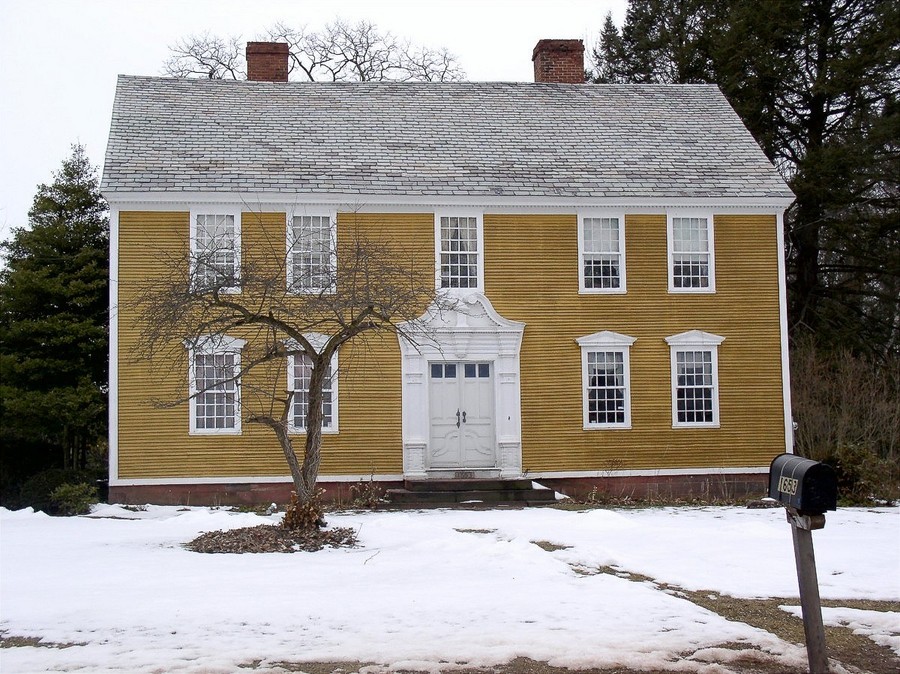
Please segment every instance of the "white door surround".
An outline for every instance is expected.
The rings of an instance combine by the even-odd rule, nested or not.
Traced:
[[[520,375],[520,349],[525,324],[503,318],[496,312],[488,299],[480,293],[472,293],[456,301],[451,308],[431,308],[418,319],[407,324],[399,339],[401,352],[403,465],[405,478],[445,477],[448,471],[460,470],[484,475],[493,474],[502,477],[520,477],[522,473]],[[434,447],[432,412],[440,416],[445,405],[449,411],[449,402],[432,404],[431,364],[455,364],[463,369],[466,364],[487,364],[491,371],[487,380],[492,388],[491,430],[478,432],[493,443],[493,447],[483,447],[478,451],[461,454],[458,462],[443,456],[441,449]],[[440,456],[434,462],[435,448]],[[481,395],[491,395],[490,388],[486,393],[482,390]],[[487,458],[493,455],[493,466]]]

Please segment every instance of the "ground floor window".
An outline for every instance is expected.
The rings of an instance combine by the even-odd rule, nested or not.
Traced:
[[[630,392],[629,351],[636,338],[608,331],[603,331],[577,339],[582,351],[583,423],[585,429],[620,428],[631,428],[630,404]]]
[[[288,381],[290,389],[293,393],[293,400],[289,425],[291,432],[297,432],[301,433],[306,431],[309,408],[309,388],[312,371],[312,361],[307,355],[296,355],[289,358],[288,369]],[[337,432],[337,358],[335,354],[326,371],[323,392],[322,410],[323,414],[323,431]]]
[[[240,351],[244,344],[244,340],[212,335],[189,346],[190,360],[189,390],[190,396],[190,432],[196,434],[219,433],[240,433]]]
[[[698,331],[691,331],[666,338],[671,350],[671,365],[673,426],[679,427],[719,426],[718,347],[725,338]]]

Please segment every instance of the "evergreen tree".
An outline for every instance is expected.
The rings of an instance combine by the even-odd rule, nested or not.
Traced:
[[[611,84],[617,84],[629,81],[628,70],[625,65],[625,53],[622,38],[610,12],[606,15],[604,25],[598,42],[593,51],[593,58],[595,69],[593,79],[594,83]]]
[[[783,174],[798,198],[786,215],[789,270],[790,320],[793,336],[811,332],[822,346],[846,345],[884,355],[900,351],[900,178],[900,93],[900,5],[890,0],[770,0],[762,4],[731,0],[654,0],[631,3],[621,33],[605,27],[595,54],[595,67],[601,82],[614,72],[621,82],[717,83],[766,153]]]
[[[621,34],[613,23],[611,14],[607,15],[598,44],[594,51],[595,83],[706,83],[713,77],[709,43],[715,18],[710,2],[703,0],[646,0],[629,4]]]
[[[3,446],[4,474],[22,475],[52,466],[84,467],[88,450],[105,440],[108,375],[108,207],[100,195],[96,173],[79,145],[75,146],[50,185],[39,185],[29,216],[29,227],[14,229],[11,239],[0,246],[6,265],[0,272],[0,442]]]

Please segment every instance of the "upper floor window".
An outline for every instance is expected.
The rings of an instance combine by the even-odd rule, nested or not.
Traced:
[[[630,387],[630,347],[637,339],[610,331],[602,331],[576,340],[581,347],[582,353],[583,423],[584,429],[631,428]]]
[[[317,292],[333,289],[335,285],[336,253],[336,242],[335,219],[328,215],[296,215],[288,219],[288,240],[287,281],[289,289],[296,292]]]
[[[718,347],[725,338],[715,335],[695,330],[665,338],[670,347],[671,359],[672,401],[673,427],[718,427],[719,423],[718,352]]]
[[[579,273],[580,291],[588,293],[625,292],[624,218],[619,215],[599,217],[581,217],[579,224],[579,243],[580,265]]]
[[[449,289],[469,289],[476,290],[483,289],[483,247],[482,218],[477,215],[436,215],[437,262],[439,287]]]
[[[190,347],[189,358],[190,430],[191,434],[237,434],[241,433],[240,398],[241,351],[246,341],[225,336],[211,336]]]
[[[289,357],[288,368],[288,381],[290,389],[293,393],[293,397],[289,428],[291,432],[306,432],[309,409],[309,388],[312,369],[312,363],[309,357],[305,355],[295,355]],[[335,354],[325,373],[322,404],[323,420],[322,426],[323,432],[337,432],[337,355]]]
[[[191,216],[191,279],[196,289],[203,290],[216,290],[224,292],[240,292],[240,212],[200,212],[192,211]]]
[[[669,275],[669,292],[715,292],[713,219],[711,215],[692,216],[670,215],[668,219]]]

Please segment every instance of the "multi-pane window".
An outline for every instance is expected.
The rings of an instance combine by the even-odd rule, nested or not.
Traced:
[[[603,331],[576,340],[582,349],[583,409],[583,423],[585,429],[600,428],[630,428],[631,422],[630,414],[629,351],[636,338],[608,331]]]
[[[587,356],[587,413],[589,425],[601,424],[606,425],[625,423],[625,392],[624,353],[620,351],[588,351]]]
[[[239,235],[237,217],[233,214],[208,214],[198,213],[193,215],[192,257],[193,263],[193,281],[197,289],[233,291],[238,289],[239,249]]]
[[[670,217],[670,289],[676,291],[714,291],[711,219],[707,217]]]
[[[718,346],[724,338],[697,331],[692,331],[666,339],[671,347],[673,418],[673,426],[717,426],[719,422],[718,396]]]
[[[453,379],[457,378],[457,363],[431,363],[430,370],[432,379]],[[468,379],[479,378],[490,378],[490,363],[465,363],[463,366],[463,376]]]
[[[303,215],[293,217],[290,222],[288,237],[289,254],[288,265],[288,283],[291,290],[313,292],[332,289],[335,283],[335,240],[332,217],[325,215]]]
[[[312,369],[312,363],[308,356],[302,355],[290,356],[288,367],[288,379],[290,388],[293,392],[293,400],[290,423],[291,430],[295,432],[304,432],[306,428],[309,410],[309,388]],[[322,426],[324,431],[336,430],[336,376],[332,376],[337,372],[334,359],[325,372],[325,380],[323,386],[323,398],[322,402],[323,422]]]
[[[676,351],[676,418],[679,423],[712,423],[714,419],[714,386],[711,351],[692,351]]]
[[[190,429],[192,433],[240,433],[240,350],[244,344],[243,340],[221,337],[210,337],[202,344],[191,347],[189,384],[190,402]]]
[[[475,289],[479,287],[479,221],[477,217],[441,216],[439,220],[439,229],[440,243],[439,254],[440,288],[468,288]]]
[[[580,243],[581,247],[581,290],[589,292],[608,292],[625,291],[624,266],[624,244],[622,218],[616,217],[586,217],[581,219]]]

